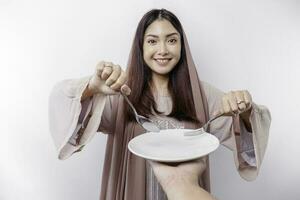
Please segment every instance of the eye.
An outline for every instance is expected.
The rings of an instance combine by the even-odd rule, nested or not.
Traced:
[[[175,39],[170,39],[168,42],[172,44],[176,43],[178,41]]]
[[[146,42],[149,44],[155,44],[157,42],[155,40],[151,39]]]

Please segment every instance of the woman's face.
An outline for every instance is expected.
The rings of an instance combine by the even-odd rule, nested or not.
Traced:
[[[180,59],[181,51],[181,46],[180,35],[179,33],[168,20],[162,19],[164,20],[156,20],[151,24],[147,28],[145,32],[143,46],[143,58],[147,65],[151,68],[152,72],[161,75],[165,75],[169,73],[176,65]]]

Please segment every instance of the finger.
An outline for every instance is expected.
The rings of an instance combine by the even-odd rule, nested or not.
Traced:
[[[155,169],[157,168],[167,166],[163,164],[162,163],[150,160],[148,160],[149,163],[152,168]]]
[[[247,109],[248,107],[249,109],[252,105],[252,98],[250,94],[247,90],[243,90],[242,92],[243,92],[244,101],[245,101]]]
[[[202,157],[198,159],[195,161],[202,163],[206,165],[207,161],[207,157]]]
[[[228,102],[230,106],[231,112],[236,113],[238,113],[239,109],[238,111],[238,107],[237,102],[235,96],[235,92],[229,92],[228,97]]]
[[[226,96],[222,98],[222,109],[223,113],[230,114],[228,113],[232,113],[231,112],[230,104],[229,104],[227,96]]]
[[[218,110],[213,111],[212,115],[215,116],[220,115],[225,113],[223,108],[223,104],[221,101],[221,105],[220,108],[216,109]]]
[[[112,74],[113,70],[111,67],[107,66],[105,66],[103,70],[101,75],[101,79],[105,80],[109,79],[107,78]]]
[[[246,104],[244,98],[243,92],[241,91],[237,91],[235,94],[235,96],[238,107],[239,110],[242,111],[246,109]]]
[[[105,66],[104,63],[104,61],[99,62],[96,66],[96,72],[97,76],[101,78],[101,75]]]
[[[102,70],[106,69],[107,71],[105,72],[108,72],[104,74],[100,77],[105,80],[106,80],[112,72],[113,70],[113,63],[111,62],[103,62],[104,69]]]
[[[200,164],[206,164],[206,160],[205,157],[201,157],[201,158],[190,161],[188,161],[180,164],[183,165],[191,165],[189,166],[194,165],[198,166]]]
[[[207,167],[207,160],[208,159],[204,158],[197,161],[197,162],[199,170],[198,173],[200,175],[204,172]]]
[[[111,62],[104,62],[104,66],[106,67],[110,67],[113,68],[114,64]]]
[[[147,160],[150,165],[152,168],[156,166],[156,162],[149,160]]]
[[[201,158],[196,160],[197,166],[201,168],[206,168],[207,161],[208,160],[204,157]]]
[[[121,92],[126,95],[129,96],[131,93],[131,89],[129,88],[130,87],[125,84],[121,86]]]
[[[112,89],[118,91],[121,87],[126,81],[127,80],[127,76],[126,76],[125,72],[121,72],[120,76],[119,77],[110,87]]]
[[[188,173],[191,175],[191,174],[195,174],[199,175],[203,173],[202,172],[206,169],[206,160],[201,158],[190,162],[186,162],[181,164],[178,169],[179,169]]]
[[[214,111],[212,115],[215,116],[220,115],[224,115],[225,113],[224,109],[223,108],[223,103],[222,103],[220,108],[219,109],[219,110]]]
[[[112,84],[116,82],[119,77],[121,73],[121,67],[119,65],[115,65],[114,67],[113,65],[113,71],[109,77],[107,79],[105,83],[107,86],[111,86]]]

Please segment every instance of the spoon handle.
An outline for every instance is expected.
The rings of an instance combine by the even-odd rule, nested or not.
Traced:
[[[204,128],[206,128],[211,122],[220,117],[224,115],[226,113],[221,113],[217,115],[212,118],[203,125]]]
[[[205,132],[206,131],[206,127],[213,121],[218,118],[224,115],[225,115],[225,113],[221,113],[213,117],[208,121],[200,128],[190,131],[184,133],[184,136],[192,136],[199,135]]]
[[[138,114],[136,110],[126,95],[121,92],[120,91],[121,94],[129,105],[133,111],[135,115],[137,121],[139,122],[139,119],[137,118]]]

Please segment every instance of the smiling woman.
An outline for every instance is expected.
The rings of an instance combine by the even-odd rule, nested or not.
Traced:
[[[161,97],[165,97],[164,102],[169,102],[168,111],[168,116],[183,120],[198,122],[194,106],[192,90],[186,56],[186,52],[185,48],[181,48],[184,43],[182,27],[179,20],[173,15],[166,12],[156,13],[157,16],[150,14],[143,17],[138,26],[134,42],[135,48],[132,49],[132,55],[138,55],[132,57],[131,62],[137,64],[131,64],[128,68],[128,78],[127,85],[134,91],[129,97],[140,114],[147,116],[151,116],[153,112],[163,114],[156,107],[162,105],[157,103]],[[133,118],[128,109],[129,119]],[[167,97],[173,101],[166,101]],[[166,111],[164,107],[162,111]]]
[[[50,129],[57,147],[59,159],[66,159],[76,152],[80,152],[98,131],[108,134],[101,188],[101,200],[160,200],[167,199],[172,194],[165,192],[157,180],[149,163],[144,160],[130,153],[127,148],[128,142],[136,136],[145,133],[144,129],[133,120],[133,114],[120,93],[126,94],[139,113],[152,119],[160,129],[186,128],[190,129],[199,128],[217,113],[222,113],[228,116],[214,121],[209,127],[208,131],[218,137],[220,143],[232,150],[236,167],[242,178],[246,180],[254,180],[257,176],[266,148],[271,117],[267,107],[256,105],[252,100],[251,95],[245,90],[224,93],[207,83],[200,80],[190,52],[187,40],[180,22],[174,14],[164,9],[153,9],[145,14],[138,25],[130,54],[126,72],[118,65],[111,62],[102,61],[96,67],[95,73],[90,76],[77,79],[64,80],[56,84],[51,93],[49,103],[49,115]],[[201,172],[193,173],[190,178],[205,190],[210,191],[208,155],[202,158],[207,164]],[[178,164],[179,168],[183,164]]]

